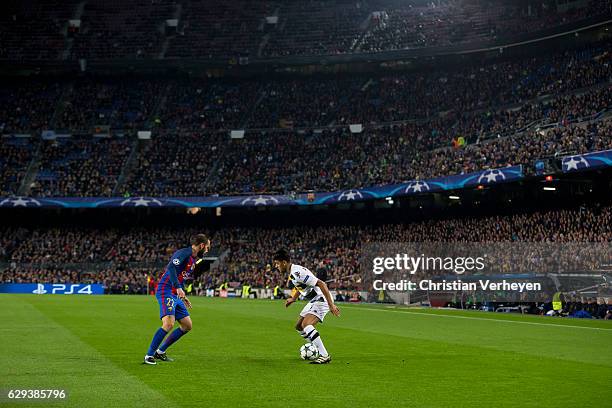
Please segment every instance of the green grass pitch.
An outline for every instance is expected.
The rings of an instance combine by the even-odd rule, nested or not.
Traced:
[[[8,318],[1,330],[4,359],[0,369],[0,389],[59,388],[67,390],[69,399],[61,402],[16,403],[12,406],[130,407],[195,406],[359,407],[546,407],[612,406],[612,321],[589,321],[487,313],[393,308],[363,305],[340,305],[342,316],[338,319],[330,314],[318,329],[334,359],[330,365],[312,366],[300,360],[298,349],[303,342],[292,327],[302,305],[297,304],[285,309],[282,301],[192,298],[194,330],[168,350],[176,362],[145,366],[141,362],[154,331],[159,325],[157,303],[153,297],[135,296],[80,296],[0,295]],[[0,405],[12,405],[3,398]]]

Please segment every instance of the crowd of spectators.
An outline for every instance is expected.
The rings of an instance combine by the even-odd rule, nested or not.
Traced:
[[[125,172],[125,179],[119,186],[118,181],[132,148],[131,141],[123,138],[75,138],[41,141],[39,170],[30,190],[32,196],[109,196],[113,195],[166,197],[179,196],[227,195],[247,193],[285,193],[311,191],[331,191],[425,179],[521,164],[531,168],[536,160],[548,157],[612,149],[612,120],[602,120],[587,124],[569,122],[577,116],[591,114],[611,105],[610,92],[600,91],[565,98],[566,104],[556,101],[549,105],[542,105],[539,114],[528,119],[533,120],[546,112],[547,116],[540,119],[539,126],[554,122],[554,126],[545,130],[537,129],[470,142],[467,146],[430,149],[420,144],[423,134],[417,133],[419,126],[411,123],[370,129],[356,135],[347,131],[247,133],[244,139],[227,140],[227,135],[216,133],[198,133],[161,134],[152,141],[140,141],[133,164]],[[34,148],[29,141],[9,138],[0,145],[4,155],[0,162],[4,169],[2,189],[5,195],[15,194],[20,186]],[[522,113],[532,114],[535,110],[531,107],[499,114],[512,129],[512,123],[518,124]]]
[[[41,264],[52,263],[58,265],[63,265],[72,263],[97,262],[103,260],[105,246],[108,242],[116,239],[116,235],[111,232],[107,232],[104,237],[100,236],[93,231],[68,230],[57,228],[28,231],[22,231],[19,245],[14,246],[10,259],[15,262],[24,263]]]
[[[587,18],[598,16],[609,16],[612,12],[612,4],[607,0],[588,0],[585,6],[576,8],[570,6],[565,12],[551,13],[551,9],[555,6],[549,2],[534,3],[530,4],[530,13],[526,13],[526,10],[520,10],[511,6],[504,10],[504,15],[495,22],[495,31],[496,37],[503,38],[510,38],[517,35],[550,29],[552,27],[564,25]]]
[[[448,46],[464,43],[490,44],[501,38],[509,39],[518,35],[534,32],[595,16],[608,14],[612,11],[609,4],[601,0],[590,0],[585,7],[575,8],[557,12],[552,9],[557,6],[548,2],[530,3],[528,8],[523,8],[510,2],[480,2],[449,0],[438,2],[428,2],[418,5],[399,0],[374,1],[376,12],[371,15],[368,28],[360,39],[356,48],[361,51],[376,52],[414,48]]]
[[[362,25],[369,17],[371,10],[364,1],[349,1],[325,0],[321,1],[287,2],[278,6],[278,23],[268,30],[269,38],[262,51],[262,56],[271,57],[306,55],[337,54],[345,54],[353,51],[363,31]]]
[[[145,141],[141,142],[136,164],[127,177],[126,181],[118,192],[125,195],[170,196],[200,196],[208,194],[206,179],[210,174],[214,164],[219,157],[222,144],[220,135],[211,133],[201,135],[194,133],[188,132],[184,134],[175,134],[163,136],[153,141]]]
[[[193,1],[180,1],[182,9],[176,35],[171,36],[166,58],[218,58],[230,60],[236,63],[240,57],[255,56],[263,39],[265,22],[265,18],[272,15],[277,7],[276,1],[248,1],[242,0],[234,1],[213,0],[205,2]]]
[[[339,125],[354,123],[380,123],[413,119],[430,119],[441,113],[459,115],[481,110],[523,103],[528,100],[546,95],[557,95],[610,81],[610,42],[604,41],[582,49],[508,61],[493,61],[482,64],[462,66],[432,67],[431,71],[373,76],[342,76],[331,78],[285,79],[264,82],[262,89],[263,98],[257,105],[247,124],[247,128],[304,127],[323,127],[334,124]]]
[[[423,47],[442,46],[465,42],[484,41],[492,39],[494,35],[494,22],[502,17],[503,8],[496,4],[490,4],[490,7],[480,7],[476,3],[449,1],[425,3],[420,5],[415,5],[399,1],[379,2],[381,10],[373,14],[368,28],[361,39],[358,46],[361,51],[375,52]]]
[[[84,138],[76,137],[46,141],[42,141],[39,169],[35,180],[30,187],[31,195],[40,197],[61,196],[111,196],[116,186],[124,164],[131,149],[131,141],[123,138],[93,138],[89,136]]]
[[[0,15],[0,59],[15,61],[32,60],[58,60],[62,58],[62,52],[66,47],[65,32],[68,21],[72,17],[79,1],[75,0],[41,0],[33,2],[9,1],[3,3],[3,11]]]
[[[95,131],[96,127],[107,126],[111,128],[126,130],[143,130],[148,129],[152,126],[156,107],[159,103],[159,97],[165,86],[165,82],[153,79],[136,79],[132,78],[120,79],[100,79],[84,78],[68,85],[67,93],[63,96],[58,114],[53,124],[55,129],[61,129],[70,132],[83,132],[87,133]]]
[[[165,101],[155,121],[157,127],[170,130],[211,131],[222,129],[241,129],[246,123],[247,117],[253,107],[256,103],[260,94],[260,83],[256,81],[244,81],[232,83],[227,81],[214,81],[192,78],[188,80],[168,81]]]
[[[427,120],[433,123],[426,130],[444,133],[461,116],[523,104],[532,99],[549,95],[557,96],[587,87],[599,86],[610,81],[610,41],[604,40],[578,49],[547,53],[541,56],[491,61],[461,66],[434,66],[428,71],[328,77],[278,78],[258,78],[227,80],[193,78],[181,79],[137,77],[131,78],[86,77],[73,81],[43,79],[6,82],[0,91],[0,127],[4,133],[37,133],[46,129],[58,129],[70,132],[91,132],[97,127],[106,126],[119,130],[144,130],[152,127],[180,131],[209,131],[235,129],[326,127],[330,125],[344,126],[353,123],[369,124],[413,120]],[[443,117],[442,123],[433,122],[438,115]]]
[[[197,277],[197,283],[202,282],[205,288],[216,288],[226,281],[234,286],[247,283],[255,287],[285,286],[285,278],[271,267],[271,257],[279,247],[289,248],[293,262],[304,265],[319,273],[324,271],[332,288],[344,290],[368,290],[359,266],[363,244],[371,242],[438,242],[475,243],[480,242],[525,243],[544,242],[561,244],[584,243],[607,243],[612,241],[612,207],[606,206],[568,210],[553,210],[515,215],[453,218],[380,225],[340,225],[277,227],[229,227],[204,231],[212,237],[214,247],[221,253],[226,253],[219,264]],[[81,279],[74,275],[78,271],[86,282],[109,282],[123,285],[146,282],[146,275],[156,280],[172,251],[184,245],[186,238],[197,231],[193,228],[153,227],[124,230],[120,228],[103,228],[66,227],[60,228],[25,230],[13,235],[15,243],[2,242],[7,248],[4,256],[9,265],[2,274],[2,282],[51,282],[55,279],[65,282],[69,279]],[[2,237],[14,232],[2,229]]]
[[[57,103],[61,98],[62,92],[67,86],[61,82],[31,78],[19,81],[4,79],[0,85],[0,133],[15,134],[32,134],[40,135],[41,131],[50,128],[56,109]]]
[[[42,80],[24,84],[23,89],[9,84],[3,96],[5,102],[0,120],[6,133],[29,131],[34,134],[49,127],[61,133],[76,133],[72,138],[43,141],[38,156],[33,158],[39,140],[28,146],[15,138],[3,138],[1,148],[7,153],[0,163],[7,170],[3,175],[2,191],[15,193],[31,160],[37,162],[38,173],[29,193],[38,196],[108,196],[113,193],[129,195],[176,196],[262,192],[284,192],[351,188],[429,178],[515,164],[527,164],[541,156],[611,147],[602,134],[610,128],[606,122],[583,130],[571,124],[612,107],[610,88],[610,41],[602,41],[580,49],[512,61],[495,61],[476,66],[469,65],[454,71],[450,67],[425,72],[349,77],[221,81],[208,79],[84,78],[62,85]],[[132,161],[128,164],[135,130],[153,129],[153,140],[139,142]],[[111,139],[77,136],[81,131],[113,134]],[[244,138],[229,139],[230,129],[247,129]],[[448,149],[458,137],[467,141],[467,148]],[[363,133],[349,133],[348,124],[363,123]],[[542,133],[529,129],[549,125],[563,128]],[[56,110],[50,100],[55,97],[62,101]],[[118,182],[123,169],[125,177]],[[581,140],[571,141],[576,134]]]
[[[375,76],[362,75],[327,78],[274,79],[262,78],[228,81],[193,78],[186,80],[134,78],[121,79],[86,77],[73,83],[48,79],[6,83],[0,92],[2,103],[1,122],[4,131],[11,133],[30,132],[50,128],[90,131],[94,126],[105,125],[120,129],[143,129],[155,124],[164,128],[197,130],[282,127],[281,120],[289,127],[322,127],[331,124],[378,123],[402,120],[431,118],[442,112],[453,111],[457,114],[515,104],[543,95],[557,95],[610,81],[610,41],[602,41],[579,49],[508,61],[498,60],[475,65],[435,67],[431,70]],[[61,103],[55,118],[57,101]]]
[[[83,5],[80,28],[73,36],[73,43],[69,50],[69,58],[76,59],[101,59],[124,58],[128,59],[143,58],[154,59],[160,56],[165,38],[165,21],[172,18],[176,10],[176,2],[172,0],[88,0]]]
[[[215,0],[204,2],[193,0],[89,0],[85,2],[46,0],[33,3],[9,2],[0,19],[0,59],[21,60],[109,59],[216,58],[236,63],[245,57],[271,57],[344,54],[356,52],[378,52],[404,49],[454,45],[468,43],[492,44],[501,39],[507,39],[610,13],[609,0],[592,0],[564,11],[554,2],[528,3],[513,3],[500,0],[449,0],[414,3],[401,0],[353,0],[283,1]],[[166,26],[166,20],[177,19],[177,27]],[[70,19],[80,19],[80,26],[70,25]]]
[[[563,154],[573,154],[612,149],[612,121],[602,121],[587,125],[572,125],[555,127],[547,131],[534,130],[505,137],[495,138],[461,148],[448,148],[429,150],[416,149],[411,126],[401,125],[377,129],[360,134],[351,134],[346,131],[314,133],[306,135],[290,133],[278,133],[250,135],[244,140],[233,141],[219,160],[214,178],[210,179],[210,191],[224,195],[239,193],[272,192],[334,191],[352,188],[403,182],[416,179],[424,180],[436,177],[521,164],[532,166],[536,159]]]
[[[16,138],[0,142],[0,196],[7,196],[14,195],[18,192],[26,172],[27,168],[33,157],[35,147],[29,140],[23,139]]]

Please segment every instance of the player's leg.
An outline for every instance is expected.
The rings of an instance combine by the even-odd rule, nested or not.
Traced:
[[[322,322],[329,309],[329,308],[325,302],[316,302],[310,304],[310,307],[305,312],[302,322],[303,331],[305,335],[305,338],[315,345],[319,351],[320,357],[311,363],[320,364],[330,363],[331,357],[328,352],[318,331],[315,326],[320,322]]]
[[[162,326],[158,329],[154,335],[144,359],[144,363],[152,365],[156,365],[155,356],[155,352],[166,336],[173,328],[175,320],[175,306],[173,297],[158,297],[157,299],[160,305],[160,318],[162,321]]]
[[[175,317],[172,315],[167,315],[162,317],[162,325],[156,332],[153,337],[146,355],[145,356],[145,364],[156,364],[155,357],[156,351],[168,333],[171,331],[175,321]]]
[[[180,326],[178,327],[166,338],[157,351],[157,354],[160,355],[160,359],[164,360],[169,361],[169,358],[165,354],[167,349],[173,344],[190,331],[192,327],[192,323],[191,318],[188,316],[183,318],[179,322]]]
[[[321,356],[326,357],[329,355],[324,345],[320,335],[318,331],[315,326],[320,322],[319,318],[316,316],[311,314],[307,314],[303,319],[302,324],[304,334],[304,338],[314,344],[318,349]]]
[[[177,299],[175,310],[175,315],[176,319],[179,323],[179,326],[170,333],[156,351],[155,357],[164,361],[171,361],[173,360],[166,356],[166,350],[173,344],[192,329],[192,322],[186,307],[180,299]]]
[[[298,330],[298,334],[305,339],[306,339],[305,334],[303,330],[302,322],[304,318],[301,315],[300,317],[296,323],[295,328],[297,332]]]

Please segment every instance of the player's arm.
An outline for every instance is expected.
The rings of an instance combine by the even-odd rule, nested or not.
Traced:
[[[320,288],[328,304],[333,315],[338,316],[340,315],[340,312],[338,308],[335,304],[333,300],[330,292],[325,282],[319,279],[317,279],[316,286]]]
[[[170,278],[172,282],[172,283],[176,289],[177,297],[182,300],[187,308],[191,309],[192,307],[190,300],[187,298],[185,294],[183,285],[178,281],[177,275],[175,271],[171,271],[170,274]]]
[[[174,288],[176,288],[177,295],[179,299],[185,300],[186,298],[183,285],[178,279],[178,274],[180,270],[180,266],[181,266],[185,260],[178,257],[173,257],[173,258],[169,265],[168,269],[170,276],[170,280]],[[192,307],[188,299],[186,304],[188,307]]]
[[[174,264],[169,269],[170,276],[170,280],[174,288],[177,289],[177,294],[179,290],[183,291],[184,286],[183,288],[182,282],[181,284],[178,279],[177,268]]]
[[[299,292],[297,289],[293,289],[292,292],[291,296],[287,299],[285,303],[285,307],[288,307],[297,300],[299,296]]]

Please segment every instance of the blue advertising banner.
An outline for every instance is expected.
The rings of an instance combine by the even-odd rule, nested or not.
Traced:
[[[210,196],[204,197],[169,197],[165,198],[157,197],[68,197],[54,198],[10,197],[0,198],[0,207],[42,207],[87,208],[131,207],[227,207],[284,206],[332,204],[344,202],[354,202],[436,192],[474,187],[478,185],[490,185],[520,180],[524,178],[522,166],[518,165],[499,169],[490,169],[472,173],[442,177],[425,180],[414,180],[396,184],[351,189],[333,192],[304,193],[288,195],[265,194],[219,197]]]
[[[605,167],[612,166],[612,150],[603,151],[578,155],[567,156],[562,158],[562,170],[564,173],[589,170]]]
[[[3,284],[0,284],[0,293],[43,294],[57,294],[70,295],[74,294],[91,295],[100,295],[104,294],[104,287],[100,284],[75,284],[69,283],[63,284],[57,283],[53,284],[31,283],[7,283]]]

